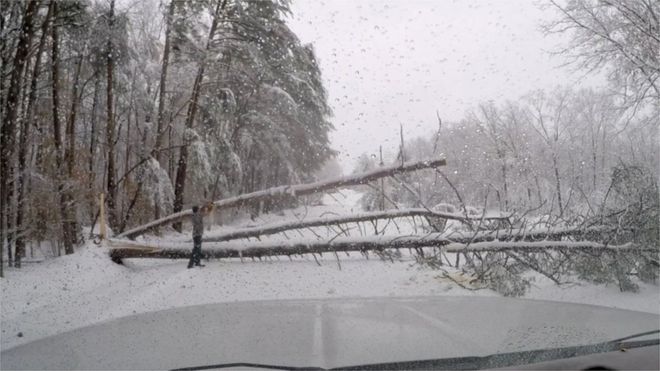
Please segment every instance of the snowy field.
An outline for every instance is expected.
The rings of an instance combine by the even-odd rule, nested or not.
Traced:
[[[473,295],[499,295],[490,290],[470,291],[459,287],[441,276],[439,271],[417,265],[413,259],[405,256],[393,262],[380,260],[373,256],[368,260],[356,253],[350,255],[340,254],[341,270],[334,256],[326,254],[318,263],[310,256],[295,259],[275,258],[263,261],[215,260],[204,262],[205,268],[186,269],[186,260],[127,259],[124,266],[111,263],[104,248],[90,244],[72,255],[28,265],[19,270],[8,268],[2,281],[1,346],[3,350],[13,346],[72,329],[127,315],[182,306],[220,302],[284,299],[350,297]],[[657,286],[641,284],[639,293],[621,293],[616,286],[595,285],[580,283],[559,287],[547,279],[537,276],[526,298],[585,303],[655,313],[660,313],[660,293]],[[296,209],[283,215],[272,215],[258,222],[280,221],[286,219],[347,213],[358,211],[355,205],[359,196],[358,192],[344,191],[323,200],[323,206]],[[170,235],[162,238],[184,240],[188,237]],[[236,227],[226,226],[208,233],[224,231]]]

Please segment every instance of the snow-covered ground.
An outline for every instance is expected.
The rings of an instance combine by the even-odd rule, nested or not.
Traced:
[[[123,266],[112,263],[103,248],[90,244],[74,254],[36,264],[30,264],[19,270],[9,268],[2,280],[1,349],[7,348],[78,327],[131,314],[206,303],[255,300],[343,297],[470,295],[499,295],[489,290],[471,291],[463,289],[441,276],[440,272],[418,265],[410,258],[404,257],[393,262],[372,258],[368,260],[356,253],[350,255],[340,254],[340,270],[335,257],[327,254],[317,262],[310,256],[294,258],[275,258],[263,261],[217,260],[206,262],[204,268],[186,269],[186,260],[128,259]],[[656,313],[660,313],[660,292],[657,286],[641,284],[639,293],[622,293],[614,286],[583,284],[559,286],[538,275],[527,298],[586,303]],[[351,212],[359,197],[358,192],[345,191],[324,199],[324,205],[294,210],[282,215],[270,215],[264,222],[280,221],[289,218],[300,218],[306,213],[307,217]],[[164,239],[177,238],[171,234]]]

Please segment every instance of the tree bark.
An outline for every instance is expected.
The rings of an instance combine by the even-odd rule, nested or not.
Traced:
[[[61,124],[59,116],[60,107],[59,92],[59,38],[58,33],[57,18],[58,4],[54,0],[52,12],[53,23],[51,29],[52,47],[51,60],[52,82],[52,106],[53,126],[55,150],[56,170],[56,175],[59,200],[60,216],[63,234],[62,238],[66,254],[73,254],[73,243],[74,237],[69,227],[69,223],[68,200],[65,194],[64,180],[62,175],[63,155],[63,145],[61,129]]]
[[[108,221],[112,229],[117,226],[117,191],[115,179],[115,155],[114,151],[115,141],[115,128],[113,106],[114,101],[113,92],[113,80],[114,66],[112,36],[112,31],[114,23],[114,13],[115,1],[111,0],[110,4],[109,21],[108,19],[110,34],[108,35],[107,46],[106,75],[107,79],[106,94],[107,94],[106,103],[106,112],[107,116],[106,131],[107,161],[107,171],[106,180],[108,213]]]
[[[166,94],[167,78],[169,63],[171,31],[175,8],[175,0],[171,0],[170,2],[166,20],[166,27],[165,40],[161,73],[160,78],[159,94],[157,118],[156,138],[154,148],[151,155],[156,158],[163,167],[165,164],[165,160],[164,153],[158,151],[162,147],[163,137],[165,132],[164,123],[164,111]]]
[[[558,202],[559,210],[559,217],[563,216],[563,207],[561,192],[561,183],[558,166],[557,156],[553,148],[553,164],[555,179],[555,183]]]
[[[65,151],[65,161],[67,165],[67,174],[70,179],[74,177],[75,161],[75,125],[79,101],[79,95],[78,90],[80,89],[79,85],[81,70],[82,69],[83,55],[80,55],[76,67],[71,95],[71,106],[67,122],[66,130],[67,144]]]
[[[314,194],[338,188],[365,184],[383,177],[429,168],[435,168],[446,165],[446,159],[434,159],[407,163],[402,166],[390,166],[374,169],[368,172],[328,180],[320,182],[296,185],[285,185],[245,194],[235,197],[219,200],[213,203],[216,210],[245,205],[253,205],[263,201]],[[188,218],[193,214],[191,210],[178,212],[127,231],[118,235],[119,238],[133,238],[145,233],[150,230],[161,226],[178,222]]]
[[[208,258],[257,258],[276,255],[282,255],[287,256],[305,254],[320,254],[328,252],[359,252],[376,251],[380,252],[390,249],[419,249],[427,247],[442,247],[442,251],[446,253],[500,252],[509,251],[531,252],[560,251],[568,252],[581,251],[593,252],[602,251],[615,251],[654,252],[658,249],[629,244],[618,246],[609,245],[590,241],[492,241],[467,244],[463,243],[455,243],[441,236],[389,236],[381,238],[359,238],[337,239],[333,241],[319,241],[299,242],[287,244],[275,243],[228,244],[203,249],[203,255]],[[190,246],[172,247],[163,247],[156,245],[132,243],[125,241],[114,241],[110,243],[116,246],[111,249],[110,255],[114,260],[126,258],[189,258],[191,251]]]
[[[135,85],[134,81],[131,85],[130,101],[131,102],[129,106],[127,116],[126,139],[124,174],[117,183],[118,187],[123,179],[125,179],[130,168],[131,152],[131,122],[132,124],[131,115],[134,112],[135,124],[137,125],[139,121],[138,109],[134,105],[134,97]],[[124,231],[132,212],[132,210],[136,203],[142,190],[142,182],[140,178],[138,181],[136,190],[131,197],[129,186],[124,188],[126,200],[130,200],[125,211],[123,209],[119,220],[117,229],[120,233]],[[142,158],[138,159],[138,163],[142,162],[143,155],[141,155]],[[141,145],[145,145],[143,141]]]
[[[69,182],[73,182],[74,178],[76,145],[75,136],[75,125],[79,102],[80,76],[82,68],[83,59],[83,55],[80,55],[77,63],[71,95],[71,106],[66,126],[66,132],[67,144],[65,148],[64,157],[67,170],[67,178]],[[66,225],[68,236],[71,239],[70,244],[65,243],[65,250],[66,254],[72,254],[74,249],[71,247],[75,244],[77,232],[76,213],[76,205],[74,195],[74,189],[70,186],[64,192],[67,208],[67,216]],[[71,249],[67,249],[70,245]]]
[[[94,164],[95,160],[95,154],[97,143],[96,122],[97,124],[97,108],[99,99],[100,85],[101,80],[100,71],[95,71],[95,81],[93,101],[92,104],[90,122],[91,120],[89,153],[88,170],[88,190],[90,197],[90,209],[93,210],[96,204],[96,195],[94,194],[95,178]],[[92,219],[94,213],[91,211]]]
[[[134,104],[135,80],[131,84],[128,111],[126,117],[127,117],[125,149],[124,154],[124,173],[130,168],[131,152],[131,143],[132,139],[131,134],[132,121],[131,117],[134,112],[135,116],[135,123],[138,124],[138,111]],[[125,202],[122,202],[121,212],[119,212],[118,224],[117,231],[122,232],[125,228],[129,212],[124,211]],[[131,199],[130,188],[125,186],[123,187],[124,193],[124,199],[127,200]],[[122,181],[116,181],[117,189]],[[135,194],[134,199],[137,199],[139,191]],[[120,125],[119,131],[121,131],[121,127]]]
[[[506,159],[503,157],[500,158],[502,162],[501,168],[503,180],[504,205],[504,211],[508,211],[509,209],[509,196],[508,187],[507,170]]]

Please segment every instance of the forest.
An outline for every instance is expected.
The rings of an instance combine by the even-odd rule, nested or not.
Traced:
[[[134,1],[120,7],[115,1],[68,0],[64,1],[31,0],[2,2],[0,24],[1,51],[2,149],[0,175],[2,182],[0,239],[11,264],[20,267],[27,241],[49,241],[59,253],[71,254],[83,238],[82,227],[93,225],[98,217],[98,195],[104,192],[110,229],[118,233],[133,225],[176,212],[194,203],[289,183],[305,182],[334,153],[329,144],[330,111],[312,45],[304,45],[283,21],[290,10],[286,1]]]
[[[334,126],[320,67],[312,45],[303,44],[285,22],[291,11],[289,1],[273,0],[134,1],[129,2],[78,0],[30,0],[2,3],[0,86],[2,127],[0,241],[11,266],[20,267],[28,242],[48,241],[57,254],[70,254],[88,237],[83,231],[98,222],[99,194],[104,193],[109,226],[115,235],[186,209],[191,205],[224,199],[284,185],[310,183],[318,180],[318,171],[337,160],[329,138]],[[547,34],[567,34],[568,42],[560,52],[575,70],[602,74],[608,83],[602,87],[569,87],[521,92],[519,100],[476,102],[462,120],[444,123],[438,111],[437,130],[419,138],[402,138],[398,148],[386,148],[380,159],[366,154],[360,157],[354,175],[377,170],[381,167],[437,158],[447,158],[446,166],[399,174],[363,186],[362,208],[368,212],[405,208],[429,209],[441,204],[451,216],[477,209],[511,215],[517,229],[532,220],[547,226],[604,227],[616,231],[599,237],[599,243],[625,246],[630,243],[657,250],[660,245],[659,216],[660,118],[660,6],[654,1],[549,0],[546,5],[555,16],[542,26]],[[636,257],[626,273],[643,268],[653,282],[657,279],[657,252]],[[257,205],[247,205],[254,214],[291,206],[295,201],[267,200]],[[426,264],[443,264],[441,257]],[[565,261],[543,262],[552,267]],[[173,228],[181,231],[180,220]]]
[[[365,210],[392,209],[403,207],[424,208],[428,210],[483,215],[488,211],[508,216],[511,222],[496,239],[512,241],[502,246],[516,251],[513,242],[538,228],[558,231],[565,227],[582,229],[599,228],[597,233],[582,235],[573,241],[588,240],[649,249],[650,254],[639,253],[610,255],[597,252],[583,254],[571,249],[558,255],[523,253],[534,244],[519,248],[519,257],[508,253],[465,256],[467,263],[463,269],[485,285],[505,294],[524,292],[530,283],[522,277],[529,268],[550,277],[558,284],[567,273],[592,282],[618,282],[621,291],[637,289],[630,277],[634,276],[648,282],[657,282],[660,263],[658,252],[660,245],[660,135],[660,42],[659,3],[651,1],[574,1],[547,1],[546,6],[556,14],[541,25],[546,35],[563,34],[569,40],[555,53],[568,59],[566,67],[587,74],[602,74],[608,83],[600,87],[578,87],[562,85],[550,89],[522,92],[517,100],[478,102],[458,122],[444,122],[437,111],[437,129],[422,137],[402,139],[398,149],[385,151],[381,156],[362,154],[354,171],[359,172],[399,162],[444,156],[449,159],[446,167],[403,174],[366,189],[360,203]],[[437,255],[421,261],[434,267],[454,263]],[[466,239],[462,248],[477,248],[477,233]],[[562,240],[546,234],[541,240]],[[449,238],[460,241],[463,235]]]

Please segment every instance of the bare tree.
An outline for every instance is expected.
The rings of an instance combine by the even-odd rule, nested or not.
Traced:
[[[13,173],[11,163],[13,158],[20,96],[22,91],[21,80],[24,66],[28,56],[28,50],[34,33],[33,22],[35,16],[38,8],[38,0],[31,0],[25,8],[16,51],[13,61],[13,68],[4,111],[2,126],[0,130],[0,178],[3,178],[0,182],[0,233],[0,255],[2,255],[4,245],[5,231],[5,223],[9,224],[10,215],[9,206],[11,198]]]
[[[564,205],[562,199],[562,188],[560,170],[560,143],[563,138],[564,128],[564,124],[567,102],[570,92],[568,91],[559,91],[552,99],[548,99],[543,92],[538,92],[530,96],[531,104],[530,113],[532,117],[531,124],[533,128],[547,146],[551,153],[555,185],[555,191],[560,217],[564,214]]]
[[[503,196],[499,197],[499,190],[498,193],[498,198],[502,198],[505,211],[509,209],[509,182],[507,174],[509,158],[511,150],[510,146],[505,135],[506,131],[504,127],[505,125],[498,109],[491,103],[487,104],[482,104],[479,108],[479,113],[475,113],[473,118],[481,133],[486,136],[494,147],[495,154],[500,163],[500,170],[502,178],[503,190]]]
[[[610,81],[623,90],[623,95],[634,103],[649,100],[657,102],[660,97],[660,35],[660,3],[656,0],[571,0],[564,2],[549,0],[550,4],[559,12],[559,19],[545,25],[547,31],[561,33],[570,32],[572,37],[566,48],[559,52],[572,57],[573,62],[580,68],[588,70],[607,70]]]
[[[22,255],[25,249],[24,216],[26,213],[26,178],[25,174],[27,170],[26,160],[28,147],[28,140],[30,129],[33,124],[35,103],[37,98],[37,85],[41,68],[41,59],[44,52],[52,11],[55,3],[51,1],[45,18],[42,23],[40,39],[35,62],[33,68],[27,105],[26,116],[22,119],[18,151],[18,175],[16,223],[17,234],[16,239],[16,252],[18,256]]]

